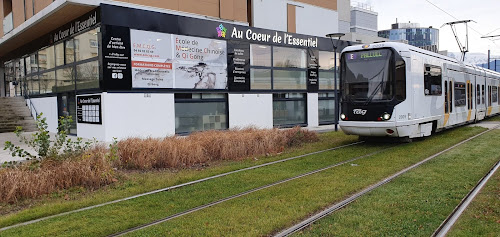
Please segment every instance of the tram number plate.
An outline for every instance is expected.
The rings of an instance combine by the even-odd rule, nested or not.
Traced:
[[[399,115],[399,120],[405,120],[406,119],[406,115]]]

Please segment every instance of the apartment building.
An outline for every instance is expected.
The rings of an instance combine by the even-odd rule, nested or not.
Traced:
[[[329,33],[335,33],[345,26],[343,20],[350,9],[346,1],[324,0],[131,0],[116,1],[95,0],[4,0],[0,3],[3,14],[3,24],[0,30],[0,59],[3,72],[0,81],[0,96],[24,96],[32,107],[32,113],[43,113],[47,119],[50,131],[57,131],[57,117],[71,115],[75,121],[70,132],[78,136],[108,141],[114,137],[147,136],[158,137],[211,129],[223,129],[252,126],[265,128],[299,126],[318,126],[335,123],[336,68],[338,57],[334,52],[338,52],[351,43],[323,37]]]

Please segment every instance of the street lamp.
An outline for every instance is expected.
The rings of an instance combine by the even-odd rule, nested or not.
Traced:
[[[336,38],[337,42],[341,37],[345,35],[344,33],[330,33],[332,34],[327,34],[326,37],[330,38],[334,49],[334,79],[335,97],[335,131],[338,131],[338,125],[339,119],[338,121],[339,113],[339,101],[338,96],[339,98],[339,93],[337,85],[337,49],[338,45],[334,44],[333,38]]]

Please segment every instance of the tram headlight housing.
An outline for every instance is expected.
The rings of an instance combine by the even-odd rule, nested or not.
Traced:
[[[346,115],[342,113],[340,116],[341,120],[345,120],[346,119]]]
[[[391,117],[391,115],[390,114],[386,112],[387,113],[385,113],[381,116],[382,120],[384,120],[385,121],[390,119]]]

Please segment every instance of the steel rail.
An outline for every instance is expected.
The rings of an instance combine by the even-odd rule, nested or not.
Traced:
[[[398,145],[382,149],[375,152],[360,156],[344,161],[322,168],[289,178],[269,184],[256,188],[234,195],[200,206],[191,209],[160,219],[156,220],[152,222],[134,227],[120,232],[109,235],[110,237],[121,236],[132,232],[150,227],[182,216],[214,206],[221,203],[241,197],[262,190],[285,183],[294,180],[308,176],[314,174],[336,167],[352,162],[357,160],[375,155],[387,150],[392,149]]]
[[[496,126],[467,139],[452,146],[429,157],[419,162],[396,173],[375,184],[370,186],[355,194],[331,206],[316,214],[297,224],[274,235],[275,237],[279,237],[288,236],[294,233],[303,229],[313,223],[317,221],[346,206],[360,197],[389,182],[407,172],[433,159],[438,156],[443,154],[475,138],[483,135],[488,132],[500,127],[500,125]]]
[[[479,181],[476,185],[464,198],[448,217],[441,224],[431,236],[444,237],[448,233],[451,228],[459,218],[473,200],[481,190],[486,184],[489,179],[490,179],[500,166],[500,161],[498,161],[488,173],[484,176]]]
[[[121,202],[134,199],[141,197],[150,195],[171,190],[195,184],[218,178],[237,173],[241,172],[255,169],[292,160],[322,153],[339,149],[347,147],[364,143],[363,141],[356,142],[331,148],[305,154],[288,158],[266,163],[232,171],[208,177],[184,183],[139,194],[115,200],[103,203],[74,210],[56,214],[32,220],[0,228],[0,232],[13,228],[23,226],[58,217],[80,212]]]

